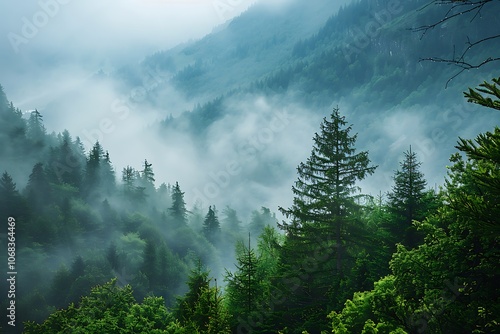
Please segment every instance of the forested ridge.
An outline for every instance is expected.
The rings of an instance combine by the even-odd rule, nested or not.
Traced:
[[[311,156],[298,166],[298,178],[293,187],[294,201],[291,208],[280,208],[287,220],[278,224],[270,209],[255,210],[248,225],[241,224],[236,211],[227,206],[220,212],[211,205],[206,213],[198,207],[187,210],[180,184],[154,186],[154,168],[145,159],[142,169],[124,168],[118,181],[111,162],[111,155],[97,141],[89,153],[66,131],[60,134],[46,134],[42,115],[35,109],[26,120],[1,91],[2,156],[6,159],[24,159],[35,164],[23,181],[27,185],[18,187],[8,171],[3,172],[0,182],[0,215],[15,218],[19,268],[18,297],[18,321],[25,321],[25,333],[37,333],[77,331],[85,332],[230,333],[318,333],[331,330],[335,333],[418,333],[492,333],[499,330],[498,265],[500,131],[498,127],[471,139],[459,139],[443,189],[429,189],[415,153],[409,148],[403,154],[399,169],[394,173],[392,191],[377,197],[362,195],[356,183],[376,172],[367,152],[356,149],[356,135],[338,107],[325,119],[315,135]],[[470,101],[495,109],[500,98],[495,81],[465,93]],[[225,270],[223,283],[214,276],[222,267],[227,249],[235,249],[235,268]]]
[[[469,72],[467,80],[463,76],[453,77],[462,70],[461,66],[445,66],[434,61],[421,61],[430,58],[439,59],[458,58],[471,44],[487,36],[498,34],[499,18],[496,14],[500,7],[497,1],[487,1],[487,7],[474,19],[476,11],[462,15],[424,33],[416,28],[438,22],[447,15],[451,16],[449,1],[435,4],[426,0],[408,1],[385,1],[361,0],[352,2],[342,7],[315,30],[306,27],[312,6],[295,0],[286,13],[267,21],[269,14],[258,5],[234,20],[222,31],[211,34],[200,40],[147,57],[138,69],[124,68],[118,74],[121,79],[146,78],[151,71],[161,71],[171,75],[173,85],[183,94],[201,101],[191,110],[174,119],[164,119],[165,131],[172,127],[186,127],[194,134],[202,134],[212,123],[235,111],[224,102],[234,99],[242,99],[248,94],[263,94],[268,96],[287,94],[287,100],[294,101],[322,110],[333,102],[350,96],[358,102],[351,106],[362,114],[367,108],[387,112],[396,105],[404,107],[427,104],[429,94],[434,96],[433,103],[444,108],[471,80],[483,80],[494,68],[494,62]],[[474,47],[462,61],[480,62],[484,59],[498,57],[494,51],[496,39]],[[161,96],[164,86],[160,84],[147,93],[152,100]],[[323,12],[328,12],[328,5],[318,1]],[[221,47],[229,44],[228,50]]]

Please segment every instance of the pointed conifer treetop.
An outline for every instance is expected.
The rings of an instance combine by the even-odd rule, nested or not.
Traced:
[[[184,192],[182,192],[177,181],[173,187],[171,196],[172,198],[172,205],[169,209],[171,215],[175,222],[179,225],[183,226],[187,224],[187,213],[186,204],[184,200]]]
[[[421,162],[417,160],[417,156],[410,146],[409,150],[404,153],[404,161],[400,163],[401,169],[396,171],[393,177],[394,183],[392,190],[388,195],[390,210],[404,217],[409,224],[414,219],[421,219],[417,217],[417,208],[424,196],[424,192],[427,184],[423,174],[420,170]]]
[[[295,196],[293,206],[288,209],[279,208],[281,212],[287,217],[304,222],[325,222],[336,216],[344,216],[349,214],[349,208],[353,202],[353,197],[359,190],[355,183],[373,173],[377,167],[370,164],[367,151],[356,153],[355,144],[358,135],[351,135],[352,126],[348,126],[344,116],[340,115],[339,108],[334,108],[329,120],[324,118],[320,128],[320,133],[315,133],[312,153],[306,162],[300,163],[297,169],[298,173],[298,179],[292,189]]]

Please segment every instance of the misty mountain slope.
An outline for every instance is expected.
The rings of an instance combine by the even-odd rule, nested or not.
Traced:
[[[189,135],[191,143],[188,147],[197,153],[197,162],[205,166],[206,172],[201,174],[202,184],[209,185],[215,174],[225,170],[225,163],[236,162],[244,168],[232,178],[227,190],[244,193],[238,185],[251,191],[251,197],[265,198],[267,192],[288,194],[295,166],[307,156],[310,140],[322,118],[337,104],[359,134],[358,145],[368,150],[374,162],[380,166],[376,174],[362,185],[368,193],[386,187],[392,182],[391,177],[401,153],[411,145],[424,164],[424,171],[431,185],[440,185],[458,136],[467,137],[488,129],[497,121],[493,113],[481,112],[462,98],[462,92],[494,76],[497,64],[493,63],[474,71],[465,72],[451,81],[445,90],[446,81],[456,73],[456,67],[428,62],[418,62],[421,57],[450,55],[454,45],[462,46],[467,35],[473,38],[489,30],[489,23],[499,21],[492,12],[485,13],[482,20],[471,25],[466,17],[449,23],[446,31],[436,29],[423,36],[407,29],[438,20],[444,14],[431,6],[422,11],[425,0],[404,4],[381,24],[375,18],[375,13],[385,13],[387,2],[366,0],[352,3],[333,16],[313,34],[296,42],[283,63],[275,67],[266,75],[239,89],[229,88],[224,94],[205,103],[205,98],[192,97],[190,101],[197,106],[175,117],[168,117],[158,127],[166,146],[176,143],[175,134]],[[283,112],[289,116],[275,131],[268,132],[275,124],[276,115]],[[496,47],[485,44],[477,53],[478,58],[495,52]],[[374,21],[377,29],[367,37],[364,28]],[[221,191],[207,200],[232,196]]]
[[[226,98],[235,94],[234,87],[238,85],[242,94],[288,95],[290,99],[310,107],[325,108],[336,101],[347,100],[357,100],[351,107],[361,110],[374,107],[388,110],[401,104],[408,107],[428,103],[428,94],[436,96],[434,102],[445,107],[449,98],[458,96],[471,82],[484,80],[495,67],[491,64],[472,73],[465,73],[451,82],[448,89],[444,89],[446,82],[458,69],[440,64],[418,61],[426,57],[450,57],[454,49],[465,45],[467,36],[472,39],[486,35],[492,24],[500,19],[491,12],[486,13],[472,25],[467,16],[449,23],[446,28],[431,31],[424,36],[408,29],[438,21],[445,14],[432,6],[424,7],[425,0],[399,4],[393,9],[384,1],[363,0],[343,7],[337,15],[333,15],[313,34],[304,38],[299,35],[292,48],[282,48],[278,44],[265,51],[269,58],[282,59],[278,65],[264,61],[249,67],[247,61],[261,56],[257,49],[242,59],[231,57],[227,70],[217,70],[218,63],[207,67],[201,60],[177,73],[173,80],[177,87],[184,85],[181,90],[209,96],[224,90]],[[183,114],[179,123],[193,124],[194,133],[200,133],[200,126],[207,126],[227,112],[219,101],[220,109],[216,110],[212,102],[194,109],[191,114]],[[226,29],[191,46],[200,50],[207,50],[221,59],[227,59],[227,53],[219,44],[225,40],[216,37],[222,34],[239,36],[242,41],[249,32],[233,29],[229,25]],[[282,22],[269,21],[270,17],[259,17],[269,31],[287,30],[288,26]],[[478,57],[487,57],[494,50],[494,46],[487,45],[478,51]],[[245,13],[232,23],[237,26],[251,19],[251,13]],[[250,68],[255,77],[263,73],[261,77],[248,83],[252,77],[246,75]],[[262,36],[261,45],[265,44],[266,37]],[[201,101],[192,96],[193,103]],[[374,31],[368,31],[366,27],[373,27]],[[223,84],[231,81],[238,84]],[[176,123],[170,119],[167,124]]]
[[[337,5],[332,5],[329,1],[322,0],[309,3],[294,1],[277,9],[262,3],[254,5],[247,11],[226,24],[224,28],[210,34],[198,41],[177,47],[171,50],[158,53],[146,59],[143,65],[152,68],[164,68],[165,64],[172,64],[169,69],[174,69],[173,85],[189,97],[202,96],[215,97],[236,88],[243,87],[265,75],[282,64],[288,62],[293,46],[299,39],[307,37],[314,32],[325,22],[327,18],[335,13]]]

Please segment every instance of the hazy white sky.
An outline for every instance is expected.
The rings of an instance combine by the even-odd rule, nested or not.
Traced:
[[[33,52],[42,52],[47,56],[65,57],[91,53],[91,57],[113,56],[117,54],[129,59],[145,52],[166,48],[192,38],[199,38],[211,31],[213,27],[221,24],[245,10],[257,0],[122,0],[118,1],[82,0],[47,0],[14,2],[9,0],[0,0],[0,50],[3,59],[16,60],[25,60]],[[285,0],[276,0],[274,2],[281,3]]]
[[[91,0],[56,0],[20,1],[0,0],[0,81],[12,101],[19,101],[38,85],[42,85],[51,69],[77,66],[82,73],[94,72],[98,69],[112,70],[125,64],[132,64],[159,50],[164,50],[191,39],[198,39],[211,32],[213,28],[240,14],[258,0],[115,0],[111,1]],[[266,0],[266,3],[282,6],[291,0]]]

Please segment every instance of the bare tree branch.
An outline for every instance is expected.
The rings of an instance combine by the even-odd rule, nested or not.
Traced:
[[[448,21],[463,15],[473,15],[469,22],[471,23],[478,17],[488,4],[491,5],[494,1],[499,2],[498,0],[433,0],[418,10],[421,11],[432,5],[452,5],[442,18],[438,21],[434,23],[410,29],[415,32],[421,32],[421,39],[430,31]],[[457,66],[460,70],[447,81],[446,86],[456,77],[465,71],[473,69],[477,69],[489,63],[500,60],[500,57],[491,56],[479,62],[468,61],[466,57],[472,49],[485,43],[500,39],[500,33],[488,37],[482,38],[473,42],[467,36],[466,48],[459,56],[455,56],[455,46],[454,48],[453,57],[449,59],[437,57],[423,58],[419,61],[428,61],[445,63],[449,65]]]
[[[446,5],[451,4],[451,7],[441,20],[432,24],[426,25],[411,29],[415,32],[422,32],[421,39],[429,31],[456,17],[476,11],[470,22],[471,22],[478,16],[485,5],[495,0],[434,0],[427,4],[418,11],[421,11],[431,5]],[[452,14],[456,8],[464,7],[465,6],[472,6],[471,8],[460,10]]]

